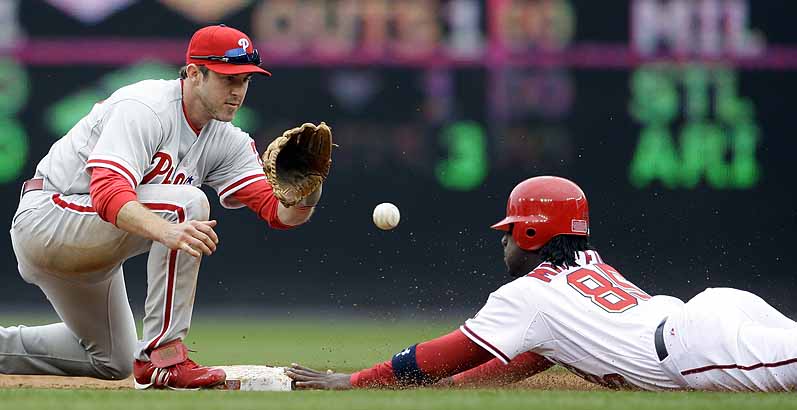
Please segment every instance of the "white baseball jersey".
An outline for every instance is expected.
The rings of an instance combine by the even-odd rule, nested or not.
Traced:
[[[628,384],[648,390],[680,388],[662,369],[654,347],[654,331],[661,321],[670,314],[681,311],[684,304],[677,298],[666,296],[650,296],[627,280],[615,269],[604,263],[595,251],[578,252],[576,267],[567,269],[555,268],[549,263],[541,264],[529,274],[505,285],[491,294],[486,304],[474,318],[467,320],[461,329],[470,339],[506,363],[516,356],[527,351],[535,352],[565,367],[592,382],[615,387],[621,387]]]
[[[254,142],[249,135],[229,123],[212,120],[197,135],[187,121],[182,102],[181,80],[146,80],[119,89],[107,99],[95,105],[89,114],[81,120],[61,139],[55,143],[37,167],[36,176],[45,178],[45,190],[68,194],[89,193],[90,178],[89,167],[109,168],[123,175],[134,189],[140,184],[189,184],[194,186],[209,185],[219,194],[222,205],[228,208],[236,208],[244,206],[229,195],[255,181],[265,179]]]

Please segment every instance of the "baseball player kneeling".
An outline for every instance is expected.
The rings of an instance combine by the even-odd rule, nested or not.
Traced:
[[[506,217],[492,227],[505,232],[502,242],[506,267],[517,279],[494,291],[478,314],[450,334],[408,347],[387,361],[352,374],[325,373],[295,365],[288,372],[298,388],[341,389],[422,385],[437,383],[481,385],[511,383],[533,375],[558,364],[589,381],[612,388],[634,388],[648,390],[693,389],[739,391],[790,391],[797,385],[797,324],[751,293],[734,289],[707,289],[686,303],[671,296],[649,296],[603,260],[588,242],[589,226],[587,199],[581,189],[571,181],[555,177],[538,177],[525,180],[510,193]]]
[[[136,388],[197,389],[225,382],[224,370],[194,364],[182,342],[189,330],[201,257],[215,252],[218,242],[208,200],[199,186],[205,184],[217,191],[222,205],[228,208],[247,207],[273,228],[285,229],[307,222],[320,198],[322,182],[330,170],[331,130],[325,125],[306,124],[288,131],[270,145],[261,160],[251,137],[230,123],[244,101],[252,75],[272,75],[260,67],[261,59],[249,36],[235,29],[221,25],[202,28],[193,35],[186,54],[186,63],[177,80],[143,81],[121,88],[95,107],[55,144],[38,165],[34,177],[24,183],[19,206],[12,222],[11,237],[22,278],[40,287],[63,321],[49,326],[0,328],[0,373],[60,375],[118,379],[134,374]],[[147,279],[148,286],[143,324],[143,340],[137,341],[136,329],[125,289],[122,265],[128,258],[148,252]]]

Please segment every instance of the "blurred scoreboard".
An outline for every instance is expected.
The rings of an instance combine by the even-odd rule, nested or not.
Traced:
[[[578,159],[581,140],[617,141],[616,158],[625,164],[626,183],[642,188],[656,183],[668,188],[692,188],[704,184],[715,189],[748,189],[761,181],[762,114],[756,102],[779,92],[768,86],[752,90],[767,72],[778,85],[797,65],[797,49],[786,16],[797,9],[790,2],[731,0],[636,0],[628,2],[606,2],[554,0],[365,0],[163,1],[86,1],[78,2],[52,1],[8,1],[0,8],[5,56],[0,63],[5,123],[0,160],[0,182],[13,182],[30,169],[28,155],[42,153],[31,140],[50,142],[64,134],[93,104],[120,86],[142,78],[173,78],[182,60],[188,34],[201,25],[224,22],[250,32],[276,77],[257,85],[238,123],[254,134],[276,132],[277,127],[306,118],[334,118],[341,129],[361,133],[375,127],[388,134],[384,142],[391,152],[407,152],[401,146],[424,147],[431,138],[440,152],[430,158],[414,155],[376,160],[401,161],[447,189],[470,190],[484,183],[491,169],[554,171],[559,163]],[[631,122],[633,130],[619,133],[611,124],[591,124],[591,115],[577,116],[581,104],[617,122]],[[369,143],[355,137],[352,148]],[[767,129],[772,137],[784,130]],[[421,140],[405,141],[410,133]]]

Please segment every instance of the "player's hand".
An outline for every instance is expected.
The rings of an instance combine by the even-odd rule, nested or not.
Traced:
[[[213,228],[218,222],[214,220],[208,221],[198,221],[192,220],[177,224],[167,224],[159,242],[173,250],[181,250],[186,252],[192,256],[199,258],[203,255],[211,255],[216,250],[219,239]]]
[[[350,374],[340,373],[336,373],[331,371],[323,372],[318,371],[293,363],[290,368],[286,368],[286,374],[295,381],[295,385],[296,389],[311,389],[334,390],[346,390],[354,388],[350,383]]]

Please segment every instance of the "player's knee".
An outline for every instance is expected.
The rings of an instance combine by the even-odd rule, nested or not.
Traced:
[[[110,355],[93,355],[92,360],[94,367],[100,378],[108,380],[118,380],[126,378],[132,375],[135,350],[136,346],[136,337],[134,332],[130,337],[124,338],[120,335],[117,337]]]
[[[95,363],[95,368],[99,374],[99,378],[107,380],[120,380],[129,377],[133,372],[133,357],[132,354],[112,358],[108,362],[102,363]]]
[[[210,213],[210,206],[209,201],[205,193],[201,189],[191,186],[186,186],[186,191],[187,199],[185,204],[186,216],[187,220],[208,220]]]

